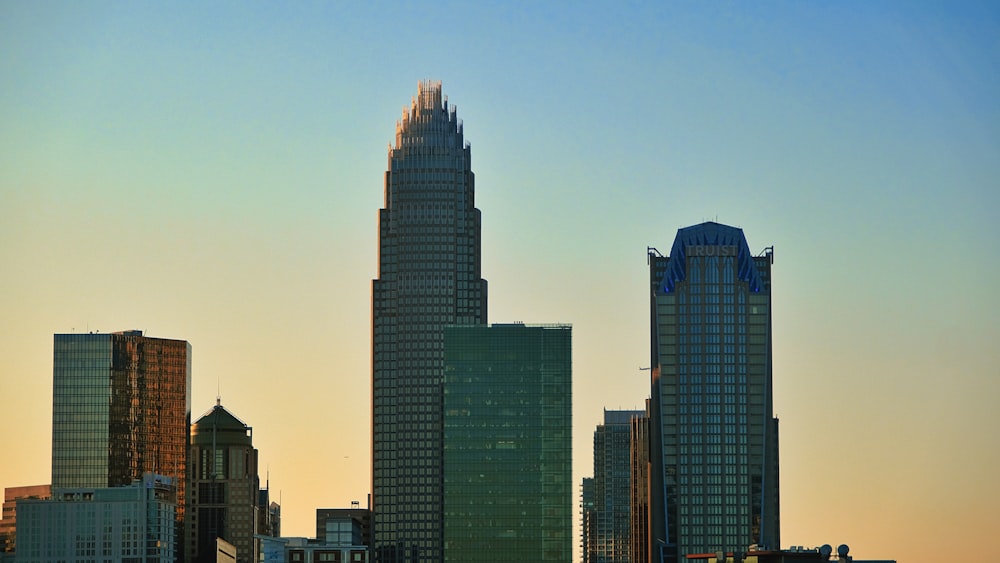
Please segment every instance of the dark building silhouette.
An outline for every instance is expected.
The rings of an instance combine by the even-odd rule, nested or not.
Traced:
[[[738,551],[752,544],[774,549],[779,546],[778,434],[772,406],[771,271],[773,256],[770,247],[758,256],[751,253],[741,229],[710,222],[679,229],[668,257],[651,249],[649,256],[651,300],[651,350],[652,380],[650,408],[650,550],[654,560],[677,561],[689,554]]]
[[[383,562],[442,561],[442,399],[443,326],[452,325],[475,325],[487,322],[487,285],[481,274],[480,251],[481,212],[476,208],[470,146],[464,141],[462,123],[442,95],[440,82],[420,82],[418,94],[397,124],[395,141],[388,153],[388,168],[384,180],[384,206],[379,213],[379,250],[378,277],[372,283],[372,487],[373,532],[376,560]]]

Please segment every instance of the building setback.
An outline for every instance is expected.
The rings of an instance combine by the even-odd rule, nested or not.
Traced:
[[[442,95],[440,82],[425,81],[418,84],[418,94],[397,124],[395,141],[388,154],[388,168],[384,178],[384,206],[379,213],[379,270],[372,286],[372,501],[375,556],[379,562],[442,561],[442,393],[443,327],[447,325],[473,325],[487,322],[487,282],[481,278],[480,250],[481,214],[476,208],[470,146],[464,141],[462,123]]]
[[[756,256],[751,253],[741,229],[710,222],[679,229],[668,257],[651,250],[649,257],[651,291],[651,348],[650,455],[651,461],[650,554],[659,554],[664,561],[677,561],[689,554],[739,551],[753,544],[773,549],[779,546],[778,446],[777,419],[773,418],[771,351],[771,248]]]
[[[444,330],[444,561],[477,562],[572,561],[572,514],[573,504],[571,423],[572,391],[572,353],[571,328],[567,325],[528,326],[518,324],[483,326],[451,326]]]
[[[52,488],[101,488],[127,486],[149,472],[169,477],[176,488],[177,543],[173,553],[179,553],[183,545],[183,519],[186,495],[186,477],[191,396],[191,346],[185,341],[146,337],[138,329],[124,332],[89,334],[55,334],[54,339],[52,461]]]

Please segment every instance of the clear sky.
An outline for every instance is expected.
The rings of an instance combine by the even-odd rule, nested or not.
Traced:
[[[284,535],[313,535],[315,508],[364,503],[369,487],[370,280],[377,276],[376,218],[382,199],[387,144],[420,79],[440,79],[471,143],[483,228],[483,272],[490,284],[490,322],[566,322],[574,324],[574,480],[592,474],[592,436],[605,408],[640,408],[649,390],[647,245],[668,252],[677,229],[711,219],[743,228],[753,251],[774,245],[774,410],[781,420],[782,544],[848,543],[856,556],[914,562],[978,556],[1000,528],[1000,406],[1000,11],[997,3],[839,2],[455,2],[358,3],[342,2],[5,2],[0,13],[0,488],[50,482],[52,334],[142,329],[150,336],[184,339],[193,344],[193,417],[210,410],[216,398],[254,428],[255,445],[282,502]]]

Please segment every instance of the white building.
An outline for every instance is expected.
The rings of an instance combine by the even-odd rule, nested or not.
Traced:
[[[124,487],[104,488],[75,488],[53,489],[52,499],[19,500],[17,504],[17,562],[38,563],[53,561],[76,563],[99,561],[113,561],[125,563],[156,562],[173,563],[175,559],[174,530],[176,510],[176,486],[172,479],[146,472],[141,480]]]

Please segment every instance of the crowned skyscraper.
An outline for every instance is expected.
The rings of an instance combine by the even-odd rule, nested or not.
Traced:
[[[771,248],[756,256],[751,253],[742,229],[710,222],[679,229],[668,257],[653,251],[649,254],[651,291],[651,334],[650,467],[649,546],[652,561],[680,562],[691,553],[738,552],[753,544],[773,549],[779,548],[778,421],[773,415],[771,351]]]
[[[397,123],[395,141],[388,154],[388,168],[384,180],[384,208],[379,211],[379,271],[372,287],[372,481],[375,552],[378,562],[443,560],[442,488],[443,330],[446,325],[471,325],[487,323],[487,283],[481,276],[481,219],[475,204],[471,152],[455,110],[442,96],[441,83],[425,81],[418,84],[418,94]]]

